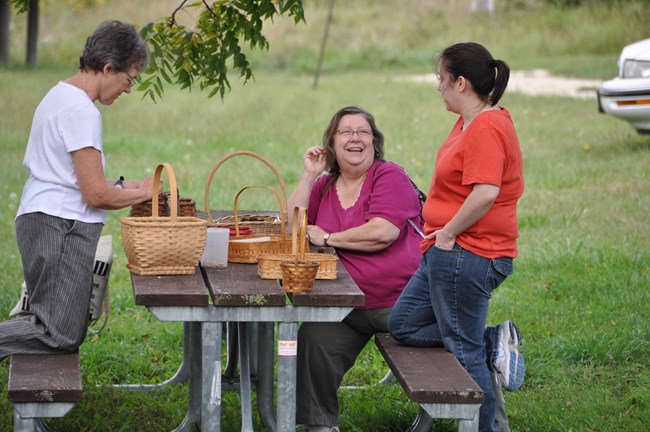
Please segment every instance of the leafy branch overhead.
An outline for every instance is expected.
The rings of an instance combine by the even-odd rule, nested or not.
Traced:
[[[170,16],[147,24],[141,28],[141,35],[151,49],[151,60],[149,68],[140,79],[139,89],[153,100],[163,97],[164,82],[186,89],[198,88],[209,92],[209,98],[218,93],[222,99],[230,85],[228,78],[229,66],[238,71],[240,76],[246,81],[254,75],[246,56],[242,51],[242,46],[247,43],[251,49],[269,49],[269,44],[262,32],[264,21],[271,19],[276,15],[288,15],[293,17],[296,24],[304,19],[302,0],[220,0],[209,2],[205,0],[190,2],[183,0]],[[12,4],[19,13],[29,11],[29,0],[11,0]],[[187,27],[180,22],[179,17],[185,11],[187,16],[197,16],[193,26]]]
[[[228,78],[229,64],[247,81],[253,76],[252,69],[242,49],[242,43],[248,43],[251,48],[268,49],[269,44],[262,31],[264,21],[272,18],[276,15],[288,14],[293,17],[295,22],[304,21],[304,14],[301,0],[218,0],[209,5],[205,0],[188,4],[184,0],[172,14],[162,21],[149,23],[141,29],[141,34],[151,48],[151,63],[141,83],[140,90],[155,100],[163,95],[163,80],[168,83],[178,85],[184,90],[197,86],[202,90],[208,90],[210,98],[219,92],[221,99],[230,85]],[[192,9],[200,11],[194,27],[189,29],[177,20],[177,15],[182,11],[188,11]]]

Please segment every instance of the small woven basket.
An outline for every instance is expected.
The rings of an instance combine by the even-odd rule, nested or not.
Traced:
[[[292,247],[291,254],[260,254],[257,256],[258,274],[262,279],[283,279],[283,270],[280,265],[280,262],[300,259],[305,261],[316,262],[320,263],[315,278],[320,279],[333,280],[337,278],[337,267],[338,259],[335,255],[327,253],[310,253],[305,251],[308,249],[308,242],[306,238],[307,218],[307,210],[303,207],[296,207],[293,211],[292,234]]]
[[[195,200],[192,198],[180,198],[178,206],[178,216],[187,217],[197,217],[197,210]]]
[[[161,275],[194,274],[205,246],[207,231],[205,220],[194,217],[185,217],[177,216],[178,210],[178,202],[176,180],[171,166],[166,163],[158,165],[155,173],[153,185],[159,184],[163,168],[167,171],[170,184],[171,215],[167,217],[158,216],[158,194],[153,194],[152,201],[152,215],[147,217],[124,217],[121,221],[123,247],[129,262],[131,272],[142,275]]]
[[[136,204],[131,207],[130,214],[131,217],[147,217],[152,215],[152,199],[141,203]],[[168,199],[168,193],[160,193],[158,196],[158,209],[157,214],[160,216],[169,216],[169,210],[167,201]]]
[[[248,151],[235,151],[221,158],[213,168],[207,180],[204,196],[206,221],[209,227],[225,227],[229,228],[236,225],[250,229],[252,234],[283,234],[286,229],[286,209],[287,195],[285,185],[278,171],[269,160],[254,152]],[[280,211],[280,217],[268,215],[250,214],[245,214],[241,213],[236,215],[228,216],[213,220],[210,212],[209,199],[209,190],[217,170],[228,160],[238,156],[248,156],[259,160],[269,167],[275,176],[280,187],[281,196]]]
[[[311,291],[320,264],[319,262],[301,261],[283,261],[279,264],[282,271],[282,287],[285,292],[298,293]]]
[[[197,217],[197,211],[195,201],[193,198],[179,198],[178,209],[178,216],[186,216]],[[152,215],[152,200],[149,200],[132,206],[130,212],[130,216],[135,217],[146,217]],[[170,202],[169,192],[159,194],[158,199],[158,216],[170,216],[169,200]]]
[[[286,226],[285,214],[282,210],[282,204],[281,199],[278,193],[273,187],[265,185],[253,185],[242,188],[235,197],[234,204],[235,235],[230,237],[228,248],[228,261],[234,263],[256,263],[258,254],[282,254],[290,252],[292,247],[291,239],[287,237],[283,229],[281,234],[253,233],[249,235],[240,235],[240,224],[238,220],[238,200],[241,194],[246,190],[252,188],[265,188],[271,191],[275,197],[280,208],[281,222],[281,226]]]

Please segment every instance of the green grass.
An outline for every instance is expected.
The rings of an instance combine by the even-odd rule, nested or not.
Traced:
[[[322,0],[306,3],[307,24],[290,25],[278,19],[270,30],[271,51],[253,54],[257,78],[243,86],[236,77],[224,101],[167,87],[165,98],[156,105],[135,95],[121,97],[112,107],[102,107],[108,176],[141,177],[152,172],[158,162],[171,162],[183,196],[193,196],[202,209],[206,178],[216,162],[231,150],[253,150],[269,158],[281,173],[290,193],[301,173],[301,156],[306,147],[318,144],[328,119],[341,106],[355,103],[373,112],[386,138],[387,158],[403,165],[422,190],[429,185],[436,153],[456,118],[446,112],[433,85],[395,80],[398,75],[431,72],[429,60],[438,49],[458,40],[477,39],[517,69],[548,68],[557,73],[604,79],[613,76],[621,45],[647,36],[650,13],[641,2],[626,2],[621,14],[600,5],[560,12],[536,5],[520,8],[512,1],[497,2],[497,18],[461,16],[452,6],[459,3],[405,1],[386,15],[387,1],[338,3],[323,77],[314,91],[312,74],[328,2]],[[642,431],[650,424],[650,313],[650,247],[650,138],[637,135],[626,123],[598,114],[595,101],[507,93],[502,102],[512,113],[524,152],[526,189],[519,207],[521,234],[515,272],[493,295],[488,324],[513,318],[523,334],[527,368],[526,382],[519,392],[505,394],[513,431]],[[66,417],[48,422],[57,431],[167,431],[181,423],[187,403],[187,386],[171,386],[155,393],[112,389],[113,384],[162,382],[174,373],[182,357],[182,324],[158,322],[146,309],[135,306],[119,236],[119,219],[129,211],[111,212],[104,232],[114,237],[115,260],[110,282],[111,316],[107,328],[100,335],[90,335],[80,349],[85,398]],[[146,13],[131,2],[117,1],[93,11],[49,11],[43,17],[44,66],[28,71],[16,65],[0,72],[0,265],[0,311],[9,311],[18,299],[22,273],[13,230],[14,218],[25,177],[21,164],[33,112],[47,89],[73,73],[80,42],[100,16],[144,21],[168,12],[175,1],[157,2]],[[396,386],[341,391],[341,426],[344,431],[394,431],[407,429],[417,410]],[[234,195],[243,185],[273,182],[274,176],[254,160],[231,160],[218,171],[210,190],[210,208],[231,208]],[[368,385],[381,379],[387,369],[371,343],[345,379],[345,385]],[[225,393],[222,419],[225,432],[239,430],[237,392]],[[250,208],[273,208],[273,201],[253,191],[242,198]],[[0,396],[0,430],[12,430],[11,404]],[[6,389],[8,362],[0,363],[0,388]],[[437,430],[454,431],[453,422],[446,421]],[[15,43],[14,63],[21,61],[20,47]],[[74,32],[60,30],[75,20]],[[20,34],[22,24],[15,20],[15,34]]]

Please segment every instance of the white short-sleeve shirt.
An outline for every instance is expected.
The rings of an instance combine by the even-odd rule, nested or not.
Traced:
[[[60,82],[47,93],[36,109],[23,163],[24,168],[29,176],[25,184],[17,216],[28,213],[41,212],[54,216],[90,223],[105,223],[107,211],[89,206],[82,196],[72,158],[72,152],[87,147],[94,147],[101,153],[102,167],[105,163],[102,147],[102,115],[87,94],[79,88],[64,82]]]

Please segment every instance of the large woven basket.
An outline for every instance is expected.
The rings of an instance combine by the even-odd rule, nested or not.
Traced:
[[[279,234],[261,233],[245,235],[240,235],[240,224],[238,218],[238,201],[241,194],[246,190],[252,188],[265,188],[271,191],[275,197],[280,208],[281,226],[286,226],[285,215],[287,213],[282,210],[282,204],[280,196],[273,187],[265,185],[253,185],[242,188],[236,195],[234,201],[234,215],[235,235],[230,237],[228,248],[228,261],[235,263],[256,263],[258,254],[281,254],[290,252],[292,247],[291,238],[288,238],[284,230]]]
[[[286,229],[286,209],[287,195],[285,185],[278,171],[269,160],[254,152],[248,151],[235,151],[225,156],[219,160],[212,170],[207,180],[204,197],[205,209],[205,216],[209,227],[225,227],[229,228],[237,225],[242,228],[249,228],[252,234],[283,234]],[[280,213],[279,217],[271,215],[253,214],[240,213],[236,215],[227,216],[217,219],[213,219],[210,212],[209,197],[209,190],[218,169],[228,160],[238,156],[248,156],[259,160],[269,167],[277,179],[280,189],[281,196]]]
[[[166,163],[158,164],[155,172],[153,184],[158,186],[163,168],[167,171],[170,187],[171,215],[167,217],[158,216],[158,194],[154,193],[152,199],[152,215],[147,217],[125,217],[121,219],[122,237],[122,243],[132,272],[141,275],[160,275],[193,274],[199,261],[205,246],[207,231],[205,220],[190,216],[184,217],[178,216],[178,203],[176,179],[172,167]]]
[[[303,261],[316,262],[320,264],[315,275],[315,279],[321,279],[332,280],[337,278],[337,267],[338,259],[335,255],[326,253],[313,253],[305,252],[309,245],[306,239],[307,217],[307,210],[303,207],[296,207],[293,211],[292,234],[292,250],[291,254],[260,254],[257,256],[258,270],[258,275],[263,279],[283,279],[283,271],[281,263],[285,261]]]

